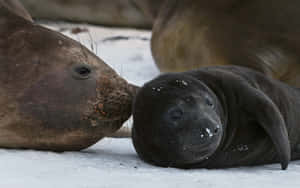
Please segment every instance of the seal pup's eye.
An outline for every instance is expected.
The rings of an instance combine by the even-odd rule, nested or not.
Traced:
[[[72,67],[72,73],[74,74],[72,74],[75,79],[88,79],[92,71],[90,67],[87,65],[76,65]]]
[[[212,101],[209,97],[205,97],[205,102],[207,106],[208,104],[208,106],[213,108],[214,106],[213,102]]]

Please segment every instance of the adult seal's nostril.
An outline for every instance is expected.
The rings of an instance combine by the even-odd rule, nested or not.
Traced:
[[[73,78],[81,80],[87,79],[89,78],[91,73],[92,73],[91,67],[90,67],[87,65],[81,64],[83,65],[76,65],[72,67],[72,74]]]

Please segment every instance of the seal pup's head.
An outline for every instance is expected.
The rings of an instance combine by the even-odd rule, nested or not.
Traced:
[[[223,111],[222,107],[213,91],[200,81],[194,78],[183,74],[173,73],[162,75],[146,84],[141,88],[136,97],[133,106],[133,118],[134,122],[133,129],[133,141],[135,148],[142,159],[153,164],[161,166],[184,167],[193,164],[201,162],[207,159],[216,151],[222,140],[224,129],[221,118]]]

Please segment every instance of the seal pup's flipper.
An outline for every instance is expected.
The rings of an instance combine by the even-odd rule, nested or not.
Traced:
[[[244,83],[241,80],[233,79],[230,82],[230,86],[232,91],[236,92],[238,97],[237,102],[241,105],[243,110],[249,115],[255,118],[262,127],[270,137],[274,145],[281,164],[283,170],[287,169],[289,162],[291,158],[291,150],[286,127],[285,122],[277,106],[273,103],[271,99],[262,92]]]

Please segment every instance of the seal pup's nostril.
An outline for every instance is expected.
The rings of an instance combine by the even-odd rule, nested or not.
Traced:
[[[218,133],[220,129],[220,125],[216,125],[218,126],[214,129],[214,133],[217,134]]]

